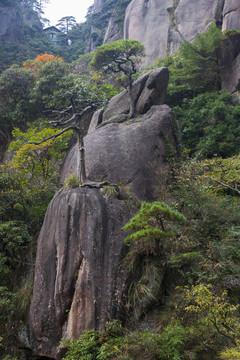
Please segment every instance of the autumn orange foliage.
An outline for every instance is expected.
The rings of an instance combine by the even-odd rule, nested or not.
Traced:
[[[43,53],[45,54],[40,54],[33,60],[28,60],[24,62],[23,61],[23,66],[25,69],[29,69],[29,68],[35,71],[42,67],[45,63],[53,61],[59,61],[63,62],[63,58],[58,56],[55,56],[51,54]]]

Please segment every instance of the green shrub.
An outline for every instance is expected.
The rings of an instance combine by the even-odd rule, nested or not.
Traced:
[[[64,187],[67,188],[75,188],[80,186],[80,182],[76,176],[75,175],[71,175],[68,177],[67,178],[64,183]]]
[[[63,359],[68,360],[96,360],[96,358],[98,354],[100,345],[99,338],[99,332],[94,330],[87,330],[89,331],[84,331],[82,336],[77,340],[71,341],[70,339],[66,339],[62,340],[62,345],[67,347],[68,349],[66,357]]]
[[[102,188],[101,189],[101,193],[106,196],[110,198],[118,198],[120,195],[118,186],[111,185],[107,185]]]
[[[224,158],[236,155],[240,152],[240,120],[240,104],[236,99],[236,98],[226,91],[224,90],[219,93],[216,92],[200,94],[193,99],[185,99],[182,105],[174,108],[175,114],[181,125],[183,146],[191,151],[191,155],[201,159],[208,157],[219,156]]]
[[[159,356],[162,360],[166,359],[177,360],[183,359],[183,350],[182,352],[185,342],[186,344],[187,338],[188,330],[181,325],[180,322],[176,321],[176,322],[165,327],[162,332],[160,338],[160,346],[157,352]]]
[[[229,348],[227,348],[219,353],[219,358],[223,360],[239,360],[240,358],[240,345],[238,344],[237,346]]]

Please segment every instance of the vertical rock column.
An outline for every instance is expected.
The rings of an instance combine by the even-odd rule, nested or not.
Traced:
[[[60,339],[64,337],[78,338],[85,329],[103,329],[105,322],[110,318],[118,318],[120,309],[115,302],[115,292],[118,292],[118,297],[120,301],[124,280],[119,272],[119,264],[123,247],[124,234],[121,229],[129,217],[128,211],[124,203],[116,199],[110,200],[101,194],[100,189],[85,189],[60,190],[55,196],[48,208],[42,229],[39,237],[35,272],[34,289],[29,321],[32,345],[38,355],[53,358],[58,357]],[[115,281],[118,277],[118,287]]]

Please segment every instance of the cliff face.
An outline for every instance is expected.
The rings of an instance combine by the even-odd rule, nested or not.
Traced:
[[[42,26],[40,21],[37,15],[28,4],[22,2],[14,6],[10,6],[0,5],[0,44],[3,44],[7,42],[16,42],[22,44],[25,42],[24,35],[24,24],[41,32],[42,30]]]
[[[101,9],[101,8],[104,0],[94,0],[94,6],[93,4],[94,8],[94,12],[96,13],[102,10]]]
[[[20,7],[2,6],[0,6],[0,44],[3,43],[10,41],[15,42],[24,43],[23,22],[22,15]]]
[[[224,30],[233,28],[240,29],[240,0],[174,0],[166,0],[162,1],[156,0],[132,0],[126,10],[124,26],[124,37],[128,39],[135,39],[141,41],[146,48],[147,60],[147,64],[152,64],[158,58],[162,58],[176,51],[182,38],[189,41],[193,40],[196,34],[207,29],[210,24],[214,21]]]

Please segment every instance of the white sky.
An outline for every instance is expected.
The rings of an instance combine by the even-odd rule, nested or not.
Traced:
[[[86,21],[85,20],[85,16],[87,12],[87,10],[94,2],[94,0],[50,0],[48,4],[44,5],[44,13],[43,17],[47,18],[50,22],[50,26],[55,26],[62,17],[67,16],[74,16],[77,22],[77,23]]]

